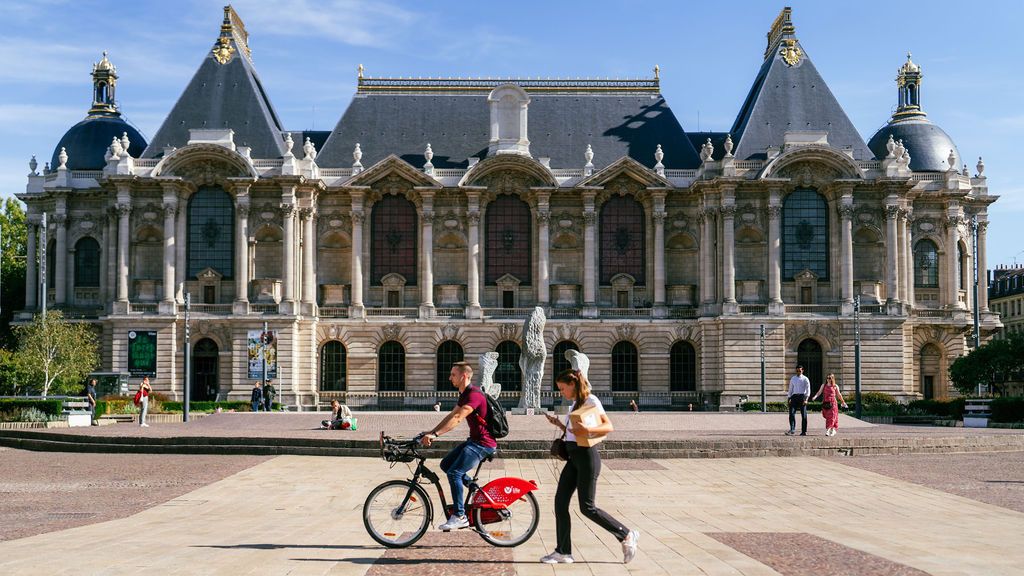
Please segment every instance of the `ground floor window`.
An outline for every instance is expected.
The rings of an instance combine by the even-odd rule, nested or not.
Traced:
[[[323,345],[321,352],[320,388],[321,392],[342,392],[346,390],[346,351],[344,345],[337,341],[329,341]]]
[[[387,341],[381,347],[378,353],[378,391],[382,392],[391,391],[405,391],[405,351],[401,344],[395,341]]]
[[[611,380],[613,392],[633,392],[638,391],[638,354],[636,346],[630,342],[620,341],[613,346],[612,353],[612,369]]]
[[[696,391],[696,354],[693,345],[685,341],[680,341],[673,344],[670,354],[670,390],[674,392],[683,391]]]
[[[441,391],[450,391],[454,389],[450,381],[450,375],[453,364],[463,361],[464,357],[464,352],[462,346],[457,342],[453,340],[448,340],[441,343],[437,349],[436,360],[436,390]]]
[[[498,366],[493,376],[494,381],[500,384],[503,391],[521,391],[522,373],[519,364],[521,353],[521,348],[516,342],[510,341],[503,341],[497,346],[498,358]]]

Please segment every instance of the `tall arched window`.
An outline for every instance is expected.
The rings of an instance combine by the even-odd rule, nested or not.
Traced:
[[[405,350],[399,342],[393,341],[387,341],[380,348],[378,354],[378,391],[382,392],[389,391],[405,391]]]
[[[938,253],[936,244],[931,240],[927,239],[923,239],[916,244],[914,248],[914,277],[915,287],[926,288],[936,288],[939,286],[938,279]]]
[[[222,275],[224,279],[233,279],[233,270],[235,255],[234,207],[232,197],[219,187],[201,187],[190,199],[188,205],[187,274],[190,279],[207,268],[212,268]]]
[[[558,391],[556,379],[558,374],[567,369],[571,368],[571,364],[565,357],[565,351],[572,350],[578,351],[579,349],[575,342],[568,340],[562,340],[555,344],[552,353],[553,360],[552,379],[553,390]]]
[[[485,282],[493,285],[502,275],[509,274],[518,279],[522,285],[529,285],[531,281],[531,216],[528,204],[515,195],[500,195],[486,206],[485,231]]]
[[[328,341],[323,346],[321,350],[320,375],[320,392],[342,392],[346,390],[347,384],[347,356],[345,346],[340,341]]]
[[[612,366],[611,383],[613,392],[633,392],[638,391],[638,353],[635,345],[627,341],[620,341],[613,346],[612,353]]]
[[[808,338],[804,340],[799,344],[797,352],[798,354],[797,364],[804,367],[804,374],[810,380],[812,389],[812,396],[816,394],[818,390],[824,382],[822,349],[820,344],[816,340]]]
[[[498,366],[493,376],[495,382],[501,384],[503,391],[521,391],[522,373],[519,364],[521,349],[518,343],[511,341],[503,341],[497,345],[498,359]]]
[[[56,255],[56,240],[49,240],[47,244],[46,253],[46,283],[47,289],[55,289]]]
[[[90,237],[84,237],[75,244],[75,268],[74,270],[76,287],[99,287],[100,283],[100,248],[98,242],[94,239]]]
[[[601,209],[600,220],[600,283],[609,284],[613,276],[622,273],[628,274],[634,278],[636,285],[644,285],[645,261],[644,220],[644,211],[642,205],[632,197],[617,196],[604,203]]]
[[[372,231],[371,238],[372,267],[371,280],[373,284],[379,285],[383,277],[390,273],[397,273],[404,277],[407,285],[415,285],[417,281],[417,218],[415,205],[403,196],[387,195],[372,206],[371,227]]]
[[[463,361],[464,357],[464,352],[462,347],[457,341],[451,340],[446,340],[439,345],[436,356],[436,390],[441,391],[452,391],[453,387],[450,381],[450,377],[451,369],[454,363]]]
[[[790,280],[805,269],[809,269],[823,280],[828,279],[829,275],[828,259],[829,247],[827,205],[825,199],[812,189],[798,189],[785,198],[782,213],[782,239],[783,279]]]
[[[670,391],[696,391],[696,355],[694,347],[687,341],[678,341],[672,347],[670,353]]]
[[[963,244],[957,244],[957,268],[958,290],[964,290],[969,283],[968,277],[969,269],[970,268],[964,248]]]

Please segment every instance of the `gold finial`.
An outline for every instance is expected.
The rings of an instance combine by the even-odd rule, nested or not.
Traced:
[[[363,78],[363,74],[364,68],[362,64],[359,64],[358,69],[358,78],[361,79]]]
[[[230,44],[231,42],[231,38],[225,37],[218,38],[218,43],[211,51],[211,52],[218,63],[223,65],[230,61],[231,57],[235,50]]]
[[[660,79],[659,72],[660,74],[660,67],[656,64],[654,68],[654,77],[656,80]]]

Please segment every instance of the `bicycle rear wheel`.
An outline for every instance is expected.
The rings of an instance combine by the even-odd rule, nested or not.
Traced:
[[[524,496],[500,510],[474,508],[472,513],[474,525],[482,538],[487,542],[495,546],[504,547],[512,547],[520,545],[531,537],[537,528],[539,521],[539,506],[532,492],[527,492]]]
[[[403,480],[394,480],[379,485],[368,495],[363,508],[363,518],[364,526],[370,536],[379,543],[389,548],[402,548],[412,545],[425,534],[432,516],[432,505],[425,491],[419,486]]]

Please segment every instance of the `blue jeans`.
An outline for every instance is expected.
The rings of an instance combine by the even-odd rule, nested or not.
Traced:
[[[465,516],[464,491],[464,486],[472,480],[467,473],[478,465],[485,457],[494,453],[496,449],[480,445],[468,439],[448,453],[440,462],[440,467],[447,475],[450,485],[454,506],[453,511],[456,516]]]
[[[795,414],[796,410],[800,410],[801,414],[801,433],[806,435],[807,425],[807,411],[805,401],[805,396],[802,394],[795,394],[789,398],[789,417],[790,431],[795,433]]]

